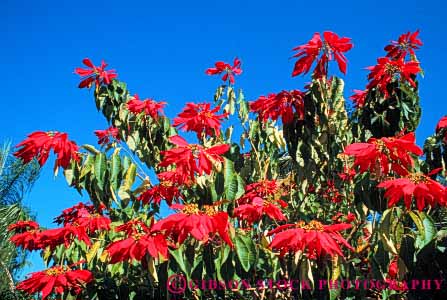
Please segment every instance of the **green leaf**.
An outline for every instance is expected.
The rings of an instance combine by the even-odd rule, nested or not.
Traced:
[[[253,265],[254,267],[254,265],[256,261],[256,247],[252,239],[249,235],[243,235],[240,234],[236,235],[235,240],[236,252],[239,260],[243,268],[247,273]]]
[[[135,181],[136,173],[136,165],[132,163],[131,164],[129,167],[126,172],[125,179],[123,185],[123,189],[127,191],[129,191]]]
[[[100,153],[96,156],[95,160],[94,173],[100,189],[103,190],[104,186],[104,180],[106,169],[106,158],[104,154],[105,153]]]
[[[111,176],[110,181],[111,179],[111,185],[114,191],[115,190],[118,188],[118,176],[121,170],[121,159],[119,155],[119,151],[115,151],[112,156],[111,161]]]

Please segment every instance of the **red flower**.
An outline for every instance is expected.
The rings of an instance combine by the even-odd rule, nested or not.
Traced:
[[[193,144],[189,144],[180,136],[176,135],[169,138],[170,142],[178,146],[178,147],[165,151],[160,152],[164,157],[163,161],[160,162],[159,167],[166,167],[175,163],[176,166],[176,171],[178,174],[182,174],[184,181],[194,178],[194,173],[202,174],[204,172],[210,174],[214,164],[221,164],[224,160],[220,155],[226,153],[230,148],[230,146],[226,144],[213,146],[209,148],[205,148],[199,145]]]
[[[436,129],[437,134],[441,129],[442,129],[447,127],[447,116],[445,116],[441,118],[437,124]]]
[[[303,251],[310,259],[323,258],[328,255],[332,257],[337,255],[343,257],[343,254],[339,245],[343,245],[350,250],[355,251],[340,234],[339,231],[345,230],[351,228],[351,225],[342,223],[333,225],[324,225],[317,221],[310,221],[307,225],[302,220],[296,224],[289,224],[280,226],[269,232],[268,235],[274,235],[269,247],[273,249],[280,250],[280,255],[283,256],[289,252]]]
[[[51,250],[55,248],[59,245],[64,244],[67,249],[74,239],[81,241],[83,241],[86,245],[90,246],[91,242],[86,232],[88,230],[84,226],[74,225],[67,225],[61,228],[51,229],[45,230],[40,232],[39,239],[40,246],[43,248],[49,246]]]
[[[136,93],[133,98],[128,102],[127,103],[127,107],[129,111],[136,115],[140,114],[140,113],[144,112],[145,115],[148,115],[155,120],[158,120],[159,114],[163,112],[163,108],[166,104],[166,102],[157,102],[152,99],[148,98],[141,101],[139,97]]]
[[[79,202],[79,203],[69,208],[63,210],[61,215],[55,218],[54,217],[54,222],[58,224],[63,224],[64,226],[70,224],[76,223],[79,218],[91,215],[95,215],[97,214],[102,215],[105,208],[104,204],[101,203],[97,209],[94,205],[86,204]]]
[[[42,293],[42,299],[45,300],[52,293],[60,294],[69,293],[79,294],[85,284],[93,281],[93,276],[91,272],[87,270],[74,270],[68,266],[55,266],[44,271],[31,273],[31,277],[21,282],[17,285],[17,289],[28,293],[29,294]]]
[[[116,232],[126,232],[127,238],[115,241],[108,245],[106,249],[109,255],[111,264],[123,261],[134,259],[141,262],[147,253],[148,254],[157,259],[160,255],[167,259],[168,255],[168,243],[164,235],[149,228],[143,223],[139,221],[131,221],[116,228]]]
[[[368,89],[376,88],[380,90],[387,98],[388,95],[387,85],[395,79],[399,78],[408,82],[411,86],[416,87],[416,83],[415,83],[413,78],[420,72],[420,68],[419,63],[414,61],[410,62],[404,62],[403,58],[396,60],[392,60],[387,57],[382,57],[377,60],[377,65],[368,67],[370,71],[368,78],[370,81],[367,86]]]
[[[38,131],[28,135],[27,139],[18,144],[16,147],[20,149],[14,153],[14,156],[21,158],[26,164],[36,157],[41,167],[47,161],[51,148],[57,154],[56,165],[66,169],[72,160],[79,161],[78,146],[73,141],[69,141],[67,133],[53,132],[46,132]]]
[[[76,68],[74,72],[82,77],[81,83],[79,84],[79,88],[86,88],[84,87],[90,88],[93,83],[98,87],[102,84],[106,84],[106,85],[110,84],[113,79],[117,77],[116,70],[104,70],[108,65],[103,61],[101,62],[101,66],[94,66],[90,59],[86,58],[82,62],[90,69]]]
[[[339,173],[338,174],[338,175],[342,181],[349,181],[353,180],[353,179],[357,173],[356,172],[354,169],[344,166],[343,172]]]
[[[365,103],[366,97],[368,93],[368,90],[354,90],[355,94],[349,97],[349,99],[353,101],[357,109],[363,107]]]
[[[391,207],[397,204],[402,197],[407,209],[411,209],[411,204],[413,197],[416,201],[416,206],[419,211],[421,211],[428,205],[434,206],[437,204],[443,206],[447,205],[444,186],[427,176],[421,173],[408,173],[405,177],[383,181],[377,187],[385,189],[384,197],[388,199],[388,206]],[[429,175],[431,175],[438,170],[434,170]]]
[[[419,30],[418,30],[413,33],[409,32],[401,35],[398,39],[398,41],[392,41],[391,44],[385,47],[385,51],[387,51],[387,57],[395,59],[405,58],[409,52],[412,57],[416,56],[414,50],[418,50],[419,46],[423,45],[422,41],[418,38]]]
[[[327,66],[328,62],[334,59],[337,61],[339,68],[342,73],[346,74],[346,70],[347,60],[343,53],[348,51],[354,46],[350,41],[351,39],[345,37],[341,38],[336,34],[329,31],[323,32],[324,40],[323,42],[319,33],[315,33],[311,40],[307,44],[299,46],[293,49],[295,51],[299,51],[293,56],[299,58],[295,64],[292,76],[295,76],[308,73],[311,67],[322,51],[322,54],[317,63],[317,65],[314,71],[314,75],[317,79],[323,76],[327,76]]]
[[[186,131],[192,131],[196,132],[199,139],[200,139],[203,132],[207,136],[214,136],[212,135],[220,136],[221,120],[227,117],[229,113],[225,113],[221,115],[216,114],[220,109],[220,105],[211,110],[209,103],[202,103],[198,104],[192,103],[187,103],[186,106],[180,114],[174,120],[173,126],[178,127]]]
[[[336,223],[350,223],[354,222],[356,218],[355,214],[351,213],[349,213],[346,215],[340,212],[336,213],[331,219],[332,221]]]
[[[242,205],[243,204],[252,203],[254,199],[258,197],[263,199],[275,197],[275,196],[279,191],[279,186],[276,180],[261,180],[257,182],[249,184],[245,186],[245,194],[238,199],[238,204]]]
[[[120,140],[119,136],[119,132],[118,128],[114,127],[115,126],[110,126],[108,129],[104,130],[98,130],[94,131],[94,132],[98,139],[98,144],[103,145],[109,144],[111,140],[115,140],[118,141]]]
[[[8,226],[8,232],[14,231],[16,233],[22,232],[30,230],[38,229],[39,228],[39,224],[34,221],[30,220],[26,221],[19,221],[15,223]]]
[[[354,166],[359,166],[361,173],[368,171],[380,175],[385,175],[389,173],[391,164],[391,170],[401,175],[406,173],[406,169],[411,168],[414,164],[411,155],[412,154],[419,156],[423,154],[422,150],[415,144],[415,136],[413,132],[400,137],[384,137],[379,139],[373,138],[369,139],[367,143],[355,143],[350,145],[345,148],[344,154],[355,157]]]
[[[286,221],[287,219],[282,212],[280,208],[275,205],[274,202],[278,203],[282,208],[287,207],[287,203],[281,200],[277,200],[273,201],[264,200],[259,197],[253,199],[252,204],[243,204],[234,209],[234,216],[241,220],[245,220],[250,225],[261,220],[262,216],[266,215],[272,219],[278,221]]]
[[[447,130],[444,129],[447,127],[447,116],[445,116],[441,118],[437,124],[436,129],[436,133],[438,134],[442,131],[444,135],[443,140],[444,138],[444,142],[447,142]]]
[[[390,262],[388,270],[388,274],[391,279],[395,279],[397,278],[398,270],[398,262],[399,256],[395,256],[393,260]]]
[[[40,236],[41,231],[36,228],[34,229],[29,230],[13,235],[10,239],[10,241],[17,247],[21,247],[24,249],[31,251],[45,248],[41,245]]]
[[[170,207],[174,199],[182,198],[182,195],[177,185],[169,179],[170,174],[167,172],[163,172],[158,175],[160,183],[142,193],[136,200],[142,201],[145,205],[151,202],[159,205],[163,199],[167,202]]]
[[[304,93],[298,90],[294,90],[290,91],[282,91],[277,94],[269,94],[267,97],[263,96],[259,97],[256,101],[250,103],[250,110],[253,112],[258,113],[260,117],[264,123],[268,119],[277,120],[280,116],[284,124],[290,123],[294,118],[294,113],[296,112],[298,116],[298,119],[302,120],[304,116],[304,103],[303,101]]]
[[[180,212],[171,215],[159,221],[153,225],[153,230],[160,231],[164,231],[166,235],[172,236],[178,243],[182,244],[189,234],[195,239],[204,243],[207,243],[217,233],[230,247],[234,247],[228,233],[231,225],[228,221],[228,214],[225,212],[217,212],[214,206],[205,205],[201,211],[196,204],[187,204],[183,205],[179,204],[173,204],[171,208],[180,210]]]
[[[213,68],[209,68],[204,72],[208,75],[218,75],[224,73],[222,80],[225,81],[229,80],[231,84],[235,83],[234,75],[240,75],[242,72],[241,65],[241,61],[237,58],[235,58],[232,67],[230,64],[220,61],[215,63],[215,67]]]
[[[340,203],[343,199],[341,198],[343,198],[338,189],[335,185],[334,180],[329,180],[326,182],[326,186],[321,192],[324,199],[327,200],[331,201],[333,203]]]

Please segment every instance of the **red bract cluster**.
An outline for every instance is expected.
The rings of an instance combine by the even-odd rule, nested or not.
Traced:
[[[386,137],[378,139],[374,138],[369,139],[367,143],[355,143],[350,145],[345,148],[344,154],[355,157],[354,166],[358,166],[361,173],[368,171],[377,175],[387,175],[390,170],[402,175],[407,173],[407,169],[411,168],[414,164],[411,154],[419,156],[423,154],[422,150],[415,144],[415,136],[413,132],[400,137]]]
[[[368,90],[354,90],[354,93],[356,93],[348,98],[353,101],[356,108],[360,108],[364,106],[367,94],[368,94]]]
[[[436,133],[438,134],[442,132],[444,132],[444,135],[443,140],[446,141],[447,141],[447,130],[444,129],[447,128],[447,116],[443,116],[438,122],[436,126]]]
[[[117,77],[115,70],[104,70],[108,65],[103,61],[101,62],[101,66],[95,66],[89,58],[84,58],[83,62],[89,69],[80,68],[76,68],[74,72],[83,78],[78,88],[90,88],[94,82],[97,88],[102,84],[106,84],[106,85],[110,84],[113,79]]]
[[[93,205],[83,204],[85,203],[80,203],[72,207],[64,210],[61,215],[55,218],[55,222],[59,224],[63,223],[64,228],[71,226],[79,228],[80,232],[84,229],[87,233],[91,234],[97,231],[108,230],[110,229],[111,220],[107,217],[103,215],[103,211],[105,207],[101,204],[97,209]],[[90,242],[85,242],[88,244]]]
[[[385,47],[385,51],[387,51],[387,57],[395,59],[405,58],[409,52],[410,56],[415,56],[415,50],[419,50],[419,47],[423,45],[422,41],[418,38],[419,30],[412,33],[408,32],[399,36],[398,41],[393,41]]]
[[[10,231],[14,230],[16,234],[11,237],[11,241],[17,246],[31,251],[49,247],[53,249],[63,244],[67,247],[75,240],[83,241],[86,245],[92,245],[88,234],[92,234],[98,231],[110,229],[111,220],[107,217],[102,215],[103,207],[101,206],[97,209],[92,205],[88,205],[80,203],[72,207],[64,210],[61,215],[55,218],[55,222],[59,224],[63,224],[63,228],[59,228],[44,230],[40,229],[38,224],[32,221],[22,222],[22,221],[12,225]]]
[[[344,53],[350,50],[353,46],[351,39],[345,37],[341,38],[336,34],[327,30],[323,34],[324,40],[322,40],[319,33],[315,33],[311,40],[307,44],[299,46],[293,49],[295,51],[299,51],[293,56],[298,58],[298,60],[295,64],[292,76],[296,76],[303,73],[305,74],[309,72],[312,65],[317,59],[317,64],[312,76],[316,78],[326,77],[328,70],[328,62],[334,59],[337,61],[339,68],[342,73],[346,74],[347,60]]]
[[[173,204],[172,208],[180,211],[161,220],[153,225],[152,229],[156,231],[163,231],[166,235],[170,236],[178,243],[182,244],[189,234],[195,239],[204,243],[209,242],[217,233],[230,247],[234,247],[229,235],[230,224],[228,221],[228,214],[225,212],[218,212],[214,206],[209,206],[205,205],[201,211],[197,204]]]
[[[172,177],[172,172],[163,172],[157,175],[160,182],[156,185],[142,193],[137,199],[145,204],[151,203],[160,204],[161,200],[165,200],[170,206],[174,199],[179,199],[183,198],[178,185],[173,180],[169,178]]]
[[[414,198],[416,202],[416,206],[419,211],[421,211],[429,205],[434,206],[438,205],[445,206],[447,205],[446,195],[446,191],[445,187],[425,174],[419,173],[408,173],[403,177],[384,181],[377,185],[380,188],[384,188],[385,192],[384,196],[388,199],[388,206],[390,207],[395,206],[402,198],[407,209],[411,209],[412,199]],[[428,175],[431,175],[440,170],[436,170]]]
[[[131,221],[115,228],[116,232],[125,232],[125,239],[115,241],[108,245],[106,249],[110,258],[110,263],[114,264],[118,262],[134,259],[141,262],[147,253],[154,258],[158,258],[160,254],[163,258],[168,258],[168,242],[162,234],[148,227],[142,221]]]
[[[55,223],[64,225],[76,223],[78,219],[89,215],[93,215],[97,214],[102,215],[105,208],[105,206],[101,203],[97,209],[94,205],[89,204],[85,204],[81,202],[69,208],[63,210],[61,215],[57,216],[54,220]]]
[[[322,189],[321,194],[323,198],[324,199],[329,201],[333,203],[339,203],[342,201],[343,197],[336,186],[334,180],[328,180],[324,189]]]
[[[411,86],[416,87],[416,83],[414,81],[415,76],[421,71],[419,63],[415,61],[405,62],[403,57],[397,60],[392,60],[387,57],[382,57],[377,60],[377,65],[368,67],[370,71],[368,78],[370,81],[367,86],[368,89],[377,88],[383,93],[385,97],[388,97],[389,95],[387,87],[389,83],[396,79],[400,79],[402,81],[407,81]]]
[[[120,140],[119,136],[119,132],[118,128],[114,127],[115,126],[111,126],[107,129],[103,130],[98,130],[94,131],[94,132],[98,139],[98,144],[102,145],[106,145],[110,143],[112,141],[118,141]]]
[[[272,219],[278,221],[286,221],[287,219],[280,209],[276,204],[283,208],[287,207],[287,203],[281,200],[264,200],[260,197],[256,197],[250,204],[243,204],[234,209],[234,216],[240,219],[246,221],[250,225],[261,220],[264,215],[265,215]]]
[[[340,244],[352,251],[355,251],[340,234],[339,232],[348,229],[352,227],[352,225],[343,223],[332,225],[324,225],[317,221],[312,221],[307,224],[301,221],[296,224],[288,224],[280,226],[269,232],[268,235],[274,235],[269,247],[280,251],[280,255],[283,256],[289,252],[295,253],[301,251],[307,255],[311,259],[324,258],[328,256],[332,257],[337,255],[343,258],[343,254],[340,248]]]
[[[25,231],[37,229],[39,228],[39,224],[34,221],[29,220],[27,221],[19,221],[15,223],[8,226],[8,230],[9,232],[13,231],[16,233],[20,233]]]
[[[228,116],[228,112],[220,115],[216,114],[220,109],[220,105],[211,110],[209,103],[202,103],[198,104],[192,103],[187,103],[186,106],[180,114],[174,120],[173,126],[178,127],[185,131],[191,131],[196,132],[199,139],[201,138],[202,134],[204,134],[207,136],[220,136],[220,131],[222,119],[226,118]]]
[[[222,78],[223,82],[229,80],[230,83],[233,84],[235,83],[235,78],[234,80],[235,75],[240,75],[242,72],[241,65],[241,61],[237,58],[235,58],[232,67],[230,64],[220,61],[216,62],[214,68],[209,68],[204,72],[208,75],[219,75],[223,73],[224,74]]]
[[[163,113],[163,108],[166,104],[166,102],[157,102],[153,100],[148,98],[141,101],[139,97],[136,93],[133,98],[127,102],[127,107],[129,111],[136,115],[137,115],[144,112],[144,114],[149,116],[155,120],[158,120],[160,114]]]
[[[66,266],[55,266],[43,271],[31,273],[31,277],[21,282],[17,285],[17,289],[31,294],[42,293],[42,299],[46,300],[51,293],[60,294],[69,292],[78,295],[81,291],[83,286],[93,280],[93,276],[91,272],[87,270],[73,270],[72,267]]]
[[[41,166],[44,165],[47,160],[51,150],[57,155],[56,164],[57,167],[67,168],[72,160],[79,161],[78,146],[73,141],[69,141],[67,133],[62,133],[55,131],[44,132],[40,131],[37,131],[27,136],[29,137],[16,146],[18,149],[13,155],[22,159],[25,164],[36,158]]]
[[[195,173],[201,174],[204,172],[210,174],[215,164],[220,164],[225,160],[221,156],[229,150],[230,146],[226,144],[213,146],[208,149],[196,144],[189,144],[180,136],[176,135],[169,138],[170,142],[178,147],[160,153],[165,157],[159,164],[160,167],[166,167],[175,164],[177,173],[182,176],[183,182],[193,179]]]
[[[303,102],[304,93],[298,90],[292,90],[290,91],[282,91],[277,94],[272,93],[267,96],[260,96],[257,100],[250,103],[250,110],[253,112],[258,113],[261,120],[265,121],[269,119],[276,120],[281,117],[283,123],[286,124],[292,122],[296,113],[298,119],[302,120],[304,116],[304,100]]]
[[[415,79],[417,74],[421,72],[420,63],[416,60],[415,51],[423,44],[418,37],[419,31],[403,34],[398,38],[398,41],[392,41],[391,44],[385,47],[385,51],[388,51],[386,57],[377,58],[377,64],[366,68],[371,71],[368,75],[369,82],[365,90],[354,90],[355,94],[349,98],[354,102],[356,108],[362,108],[365,103],[366,97],[369,91],[375,89],[379,90],[385,97],[389,97],[389,91],[388,87],[389,83],[399,80],[402,82],[408,82],[412,87],[416,87]],[[406,61],[407,54],[410,54],[410,61]]]
[[[249,184],[245,186],[245,194],[237,200],[239,204],[251,203],[254,199],[258,197],[263,199],[272,197],[274,198],[276,194],[280,191],[278,182],[275,180],[262,180],[257,182]]]

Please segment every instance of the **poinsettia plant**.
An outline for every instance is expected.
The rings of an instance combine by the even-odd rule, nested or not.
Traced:
[[[447,121],[444,117],[422,150],[415,142],[415,133],[420,117],[418,78],[423,72],[415,53],[422,44],[417,32],[404,34],[385,48],[386,53],[369,70],[367,86],[352,96],[353,109],[344,101],[343,79],[330,75],[331,62],[335,61],[341,73],[347,74],[348,53],[353,47],[352,40],[327,31],[322,34],[316,32],[308,43],[294,48],[296,60],[292,76],[311,73],[310,82],[302,89],[274,92],[247,102],[241,89],[236,88],[236,76],[242,74],[242,61],[235,57],[233,64],[220,61],[204,72],[209,75],[222,75],[223,84],[219,85],[211,102],[188,103],[172,121],[162,113],[166,103],[132,94],[114,70],[108,70],[105,61],[96,67],[90,59],[82,60],[88,69],[78,68],[74,72],[82,77],[78,88],[93,88],[95,104],[107,121],[107,129],[94,131],[99,145],[78,145],[62,132],[34,132],[18,145],[15,155],[27,163],[35,158],[43,166],[52,152],[56,155],[54,170],[62,169],[69,186],[90,197],[90,203],[80,203],[63,211],[54,221],[60,226],[52,229],[42,228],[35,222],[24,220],[10,227],[14,244],[28,251],[40,251],[48,269],[32,274],[16,287],[37,299],[271,299],[402,299],[414,292],[405,285],[405,280],[427,276],[434,278],[445,272],[445,264],[432,269],[429,275],[419,273],[429,254],[441,260],[447,231],[442,220],[446,217],[447,191],[444,185],[447,159]],[[334,287],[330,281],[359,280],[396,280],[398,289],[373,287],[365,289]],[[281,283],[293,279],[302,281],[298,287]],[[183,132],[194,132],[193,139],[182,137]],[[202,282],[221,282],[212,288]],[[170,281],[179,277],[184,287]],[[244,283],[227,287],[228,282]],[[228,120],[239,125],[226,126]]]

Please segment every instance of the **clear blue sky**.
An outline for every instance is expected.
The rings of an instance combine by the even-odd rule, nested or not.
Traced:
[[[432,132],[438,119],[447,113],[443,91],[445,87],[446,8],[441,0],[433,1],[357,1],[166,1],[32,1],[4,0],[0,2],[1,61],[0,79],[2,111],[0,141],[11,139],[14,145],[36,130],[53,130],[66,131],[79,144],[97,142],[92,130],[106,128],[106,122],[96,110],[90,91],[77,89],[78,77],[72,73],[84,57],[90,57],[96,64],[103,58],[118,72],[120,79],[127,82],[131,92],[169,102],[165,112],[171,117],[178,113],[186,101],[210,101],[220,79],[206,76],[203,71],[217,60],[231,61],[236,55],[242,59],[244,74],[237,79],[237,87],[242,87],[247,98],[254,99],[260,95],[285,89],[302,88],[308,78],[290,78],[294,62],[289,59],[293,47],[308,41],[314,32],[328,30],[353,38],[354,48],[347,55],[349,61],[345,97],[350,96],[352,89],[363,89],[366,82],[364,67],[375,64],[375,59],[384,54],[383,46],[403,32],[420,29],[424,45],[418,54],[426,75],[421,81],[420,92],[423,111],[422,121],[417,133],[419,145]],[[81,200],[76,192],[67,187],[62,176],[53,179],[51,161],[43,170],[41,177],[25,202],[36,212],[38,221],[45,226],[52,226],[52,218],[62,210]],[[37,259],[33,259],[35,270],[41,267]]]

